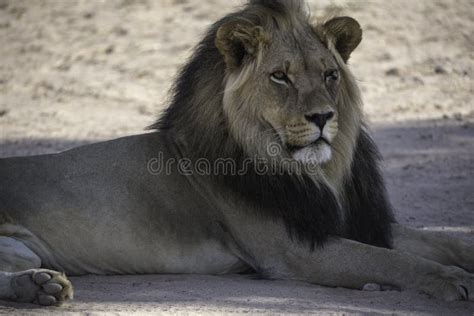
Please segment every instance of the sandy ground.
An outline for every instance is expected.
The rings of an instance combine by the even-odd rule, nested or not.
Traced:
[[[0,156],[25,155],[56,152],[82,144],[140,132],[154,120],[166,103],[166,94],[176,72],[209,24],[243,2],[220,0],[148,0],[84,1],[44,0],[0,0]],[[353,71],[360,82],[374,135],[384,155],[388,188],[400,222],[420,229],[443,230],[474,242],[474,106],[473,101],[474,53],[474,0],[399,0],[387,1],[365,0],[314,0],[309,3],[318,16],[326,11],[341,11],[357,18],[364,28],[364,41],[351,60]],[[60,308],[37,309],[30,305],[4,304],[0,309],[2,314],[101,313],[128,314],[164,313],[193,314],[249,313],[256,314],[337,312],[346,314],[375,313],[474,315],[474,304],[465,302],[445,303],[414,293],[385,292],[377,293],[325,288],[303,283],[255,280],[247,276],[163,276],[72,277],[76,290],[76,299]]]

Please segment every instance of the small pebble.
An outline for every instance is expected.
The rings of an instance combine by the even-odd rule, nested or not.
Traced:
[[[112,54],[114,51],[114,47],[115,46],[111,45],[109,46],[105,49],[105,53],[108,54]]]
[[[362,289],[364,291],[370,291],[372,292],[377,291],[381,291],[381,286],[377,284],[373,283],[367,283],[369,284],[365,284]]]
[[[400,76],[400,72],[398,68],[392,68],[388,70],[384,73],[388,76]]]
[[[90,19],[94,17],[94,13],[92,12],[88,12],[86,13],[82,16],[86,19]]]
[[[445,74],[447,73],[446,69],[442,66],[441,65],[437,65],[434,69],[434,72],[437,74]]]
[[[124,28],[120,27],[117,27],[113,29],[113,31],[116,35],[120,36],[124,36],[128,35],[128,30]]]

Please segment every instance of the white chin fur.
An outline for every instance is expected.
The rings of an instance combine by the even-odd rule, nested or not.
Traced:
[[[296,150],[292,155],[295,160],[305,163],[318,164],[322,164],[329,161],[332,156],[332,151],[329,145],[325,144],[319,144],[317,145],[312,145]]]

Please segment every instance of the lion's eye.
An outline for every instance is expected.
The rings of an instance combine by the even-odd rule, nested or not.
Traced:
[[[325,79],[326,83],[329,83],[337,81],[339,78],[339,72],[336,70],[330,70],[325,72]]]
[[[275,71],[277,72],[272,73],[270,77],[271,80],[276,83],[279,84],[287,85],[290,81],[288,77],[284,72],[280,71]]]

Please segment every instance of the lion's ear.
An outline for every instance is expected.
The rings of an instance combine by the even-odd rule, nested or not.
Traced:
[[[268,37],[265,33],[262,27],[253,25],[248,22],[242,21],[232,21],[226,23],[219,28],[216,35],[215,44],[218,49],[223,56],[227,65],[230,69],[234,69],[240,67],[243,61],[246,56],[251,56],[255,57],[262,48],[262,45],[268,42]]]
[[[351,54],[360,43],[362,39],[362,30],[360,24],[354,19],[350,17],[337,17],[328,21],[321,26],[324,30],[324,33],[329,34],[334,42],[334,46],[341,56],[345,63],[347,62]]]

